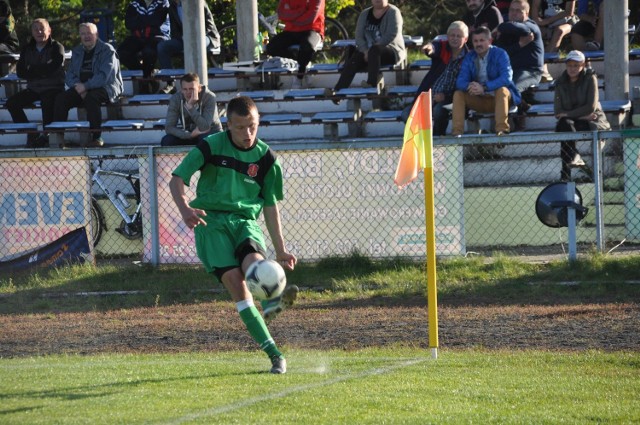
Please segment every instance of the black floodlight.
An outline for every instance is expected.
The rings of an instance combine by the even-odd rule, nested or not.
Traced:
[[[548,185],[539,195],[536,201],[536,214],[539,220],[545,225],[553,228],[568,227],[568,208],[574,208],[576,213],[576,223],[585,217],[588,212],[588,208],[582,206],[582,195],[576,187],[573,201],[568,200],[567,191],[567,182],[559,182]]]

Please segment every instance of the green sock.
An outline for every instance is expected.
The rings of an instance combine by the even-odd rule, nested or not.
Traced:
[[[251,307],[246,308],[239,312],[240,317],[246,326],[250,334],[253,338],[260,346],[260,347],[270,358],[276,356],[282,356],[270,334],[262,317],[256,307],[252,305]]]

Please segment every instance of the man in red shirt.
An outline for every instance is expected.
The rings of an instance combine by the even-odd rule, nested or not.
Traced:
[[[299,66],[297,75],[292,88],[301,88],[306,69],[312,58],[317,45],[324,39],[325,0],[280,0],[277,10],[279,20],[285,24],[284,31],[273,37],[267,45],[267,54],[271,56],[287,57],[297,61]],[[298,53],[288,50],[291,45],[299,45]]]

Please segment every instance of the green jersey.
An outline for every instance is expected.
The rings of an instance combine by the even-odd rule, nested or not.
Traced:
[[[232,143],[229,132],[220,132],[207,137],[188,153],[179,166],[174,170],[173,175],[180,177],[186,185],[190,184],[191,178],[196,171],[201,171],[196,190],[196,198],[190,203],[190,207],[204,210],[235,213],[254,220],[258,218],[264,206],[271,206],[283,199],[283,179],[281,167],[274,153],[265,142],[258,139],[252,148],[245,150],[238,147]]]

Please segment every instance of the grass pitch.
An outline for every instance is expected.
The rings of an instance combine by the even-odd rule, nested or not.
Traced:
[[[261,353],[231,352],[215,354],[60,356],[0,360],[1,393],[0,424],[263,424],[373,424],[548,423],[640,423],[640,408],[638,404],[640,355],[636,353],[606,353],[593,351],[578,353],[467,351],[441,351],[438,359],[432,359],[425,350],[403,349],[373,349],[354,351],[288,351],[289,373],[278,376],[267,373],[268,361]]]

